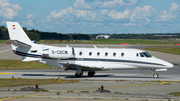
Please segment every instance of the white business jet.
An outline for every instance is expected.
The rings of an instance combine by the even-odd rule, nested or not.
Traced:
[[[101,48],[97,48],[95,45],[94,48],[85,48],[63,47],[59,47],[46,45],[38,44],[33,43],[29,38],[21,27],[18,22],[7,22],[7,25],[10,38],[10,42],[12,43],[12,48],[14,53],[18,55],[22,56],[22,61],[34,61],[48,65],[56,67],[63,68],[66,70],[74,70],[76,71],[75,75],[76,77],[80,77],[83,75],[83,71],[88,71],[88,76],[90,77],[94,76],[95,72],[95,71],[110,70],[139,69],[143,69],[150,70],[154,73],[152,77],[157,78],[160,76],[155,72],[158,71],[167,71],[168,68],[172,68],[173,66],[172,64],[163,60],[154,57],[142,50],[134,49],[115,49]]]

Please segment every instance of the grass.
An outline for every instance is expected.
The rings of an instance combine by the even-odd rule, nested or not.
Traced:
[[[124,40],[120,39],[93,39],[91,40],[75,40],[75,42],[72,40],[66,41],[68,40],[61,40],[63,41],[57,40],[41,40],[38,42],[36,43],[41,43],[48,44],[46,43],[57,44],[118,44],[122,43],[137,44],[174,44],[179,42],[175,41],[168,41],[154,40],[150,40],[134,39],[122,39]]]
[[[118,44],[122,43],[137,44],[171,44],[180,43],[180,42],[175,41],[171,41],[155,40],[149,40],[145,39],[147,40],[139,39],[122,39],[124,40],[120,39],[114,39],[108,38],[110,39],[99,39],[83,40],[68,40],[70,41],[64,40],[41,40],[38,42],[36,42],[40,44],[41,43],[48,44],[46,43],[57,44]],[[9,42],[8,40],[0,40],[0,43],[4,43]]]
[[[0,70],[3,70],[7,69],[7,65],[8,67],[8,69],[50,69],[50,66],[36,62],[23,62],[20,60],[0,60]],[[52,69],[56,68],[57,67],[52,67]]]
[[[56,81],[56,79],[26,79],[16,78],[18,79],[14,78],[16,79],[0,79],[0,87],[9,87],[24,86],[29,86],[39,84],[39,85],[52,84],[56,84],[71,83],[75,83],[80,81],[76,80],[62,80],[59,82]]]
[[[169,42],[165,41],[153,40],[147,40],[133,39],[123,39],[125,40],[119,39],[95,39],[90,41],[95,42],[97,42],[101,44],[102,43],[116,44],[117,42],[117,44],[122,43],[136,44],[140,43],[138,44],[162,44],[173,43],[175,42],[171,42],[167,41]]]
[[[55,94],[60,95],[60,93],[58,92]]]
[[[83,93],[88,93],[90,91],[80,91]]]
[[[176,96],[180,96],[180,92],[171,92],[173,93],[168,93],[168,94]]]
[[[145,48],[145,49],[153,51],[156,51],[168,53],[176,54],[180,55],[180,48]]]
[[[8,40],[0,40],[0,43],[4,43],[9,42]]]
[[[122,92],[114,92],[117,94],[122,94]]]
[[[66,92],[75,92],[73,90],[69,90]]]

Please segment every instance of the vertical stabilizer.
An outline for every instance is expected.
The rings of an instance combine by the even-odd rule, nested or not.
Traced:
[[[6,22],[7,24],[9,34],[10,40],[18,41],[24,43],[28,45],[31,45],[32,43],[32,42],[22,28],[19,24],[18,22]]]

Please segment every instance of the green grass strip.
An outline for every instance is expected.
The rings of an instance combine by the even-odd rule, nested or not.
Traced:
[[[148,40],[132,39],[122,39],[124,40],[120,39],[93,39],[91,40],[75,40],[75,42],[72,40],[66,41],[68,40],[60,40],[62,41],[58,40],[41,40],[38,42],[36,43],[41,43],[48,44],[46,43],[57,44],[118,44],[122,43],[137,44],[174,44],[179,42],[175,41],[169,41],[153,40]]]
[[[180,48],[144,48],[147,50],[156,51],[168,53],[176,54],[180,55]]]
[[[7,65],[9,70],[10,68],[11,70],[14,69],[50,69],[50,66],[36,62],[24,62],[20,60],[0,60],[0,70],[4,70],[7,69]],[[56,67],[52,67],[51,69],[58,69]]]
[[[0,87],[8,87],[23,86],[29,86],[38,84],[38,85],[53,84],[57,84],[72,83],[76,83],[80,81],[76,80],[64,80],[62,79],[58,81],[55,79],[23,79],[19,78],[15,79],[17,78],[11,79],[12,78],[8,79],[0,79]]]
[[[4,43],[9,42],[8,40],[0,40],[0,43]]]
[[[173,44],[180,43],[180,42],[174,41],[170,41],[154,40],[150,40],[134,39],[114,39],[108,38],[110,39],[99,39],[83,40],[41,40],[38,42],[36,42],[40,44],[41,43],[48,44],[46,43],[55,44],[118,44],[122,43],[137,44]],[[4,43],[8,42],[8,40],[0,40],[0,43]]]

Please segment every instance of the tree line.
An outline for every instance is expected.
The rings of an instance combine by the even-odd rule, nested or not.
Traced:
[[[35,29],[27,30],[26,26],[25,28],[24,26],[23,29],[31,40],[37,40],[35,41],[40,40],[47,40],[45,39],[49,40],[53,40],[51,39],[58,40],[73,40],[71,39],[78,40],[90,40],[92,39],[88,36],[90,35],[84,34],[65,34],[53,32],[43,32],[36,29],[35,31]],[[0,39],[9,39],[9,36],[7,28],[4,26],[0,26]]]
[[[27,34],[30,38],[32,40],[46,40],[44,39],[50,40],[54,39],[55,40],[73,40],[71,39],[78,40],[91,40],[91,38],[96,38],[96,36],[101,35],[108,35],[111,37],[109,38],[120,39],[163,39],[176,38],[180,39],[180,33],[155,33],[139,34],[127,34],[123,33],[117,34],[116,33],[112,34],[101,33],[97,34],[90,34],[74,33],[65,34],[53,32],[46,32],[40,31],[36,29],[35,31],[35,29],[27,30],[26,26],[25,28],[24,26],[23,29]],[[0,39],[9,39],[9,36],[7,28],[4,26],[0,26]]]
[[[58,40],[73,40],[71,39],[78,40],[90,40],[92,39],[88,36],[90,35],[82,34],[65,34],[54,32],[43,32],[36,29],[35,31],[35,29],[27,30],[27,28],[25,27],[23,27],[24,30],[30,38],[32,40],[41,40],[39,39],[43,40],[47,40],[45,39],[49,40],[53,40],[51,39]]]
[[[115,34],[106,34],[100,33],[98,34],[90,34],[88,35],[92,38],[96,38],[96,36],[101,35],[108,35],[111,37],[109,38],[120,39],[167,39],[171,38],[175,39],[176,38],[180,39],[180,33],[154,33],[140,34],[125,34],[123,33],[119,34],[113,33]]]

